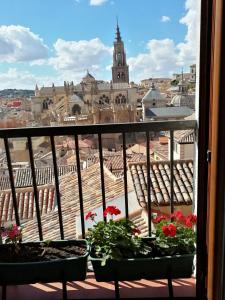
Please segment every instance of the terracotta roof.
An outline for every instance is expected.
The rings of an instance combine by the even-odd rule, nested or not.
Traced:
[[[143,211],[142,209],[140,210],[134,215],[130,218],[136,226],[141,232],[140,236],[148,236],[148,223],[147,223],[145,218],[143,216]]]
[[[28,219],[32,219],[36,216],[36,212],[34,196],[33,190],[31,187],[26,189],[17,189],[16,194],[17,199],[19,216],[21,221],[27,220]],[[13,209],[12,195],[11,190],[7,190],[9,191],[4,191],[0,192],[0,224],[10,221],[15,221],[14,208]],[[40,212],[42,215],[47,213],[53,210],[54,208],[55,189],[52,185],[48,187],[38,187],[39,197],[39,202]]]
[[[123,162],[123,156],[122,151],[118,151],[120,152],[111,152],[104,155],[104,152],[103,155],[104,165],[117,177],[122,176],[123,174],[123,167],[124,169]],[[127,163],[132,162],[137,162],[146,161],[146,156],[141,153],[127,153],[126,157],[127,161]],[[93,155],[88,158],[88,163],[90,166],[90,163],[95,163],[99,162],[99,158],[97,155]]]
[[[8,170],[7,170],[5,175],[2,175],[1,173],[0,178],[0,191],[2,190],[9,189],[10,187],[10,181],[9,177]]]
[[[151,200],[152,204],[157,206],[160,205],[170,205],[170,161],[159,161],[151,164],[150,169],[150,178],[151,196]],[[192,159],[187,161],[174,161],[174,205],[191,205],[193,200],[193,163]],[[130,163],[129,168],[136,194],[139,204],[143,207],[145,207],[147,202],[147,168],[146,163]]]
[[[76,216],[80,214],[79,196],[77,174],[68,174],[60,178],[60,185],[61,201],[63,220],[65,238],[76,238]],[[85,214],[90,210],[102,205],[101,179],[100,178],[100,167],[98,163],[81,171],[82,180],[83,202]],[[105,186],[105,191],[106,201],[108,201],[120,197],[124,194],[124,183],[122,178],[116,178],[106,169],[104,170]],[[42,217],[44,239],[55,239],[60,238],[58,219],[58,212],[54,211],[45,216]],[[24,240],[38,240],[37,224],[36,220],[33,220],[26,223],[23,232]],[[130,186],[127,191],[131,191]]]
[[[155,152],[156,153],[160,156],[165,160],[169,159],[168,158],[168,140],[167,143],[162,142],[158,141],[151,141],[150,144],[150,148],[153,153]]]
[[[54,168],[52,167],[42,167],[38,168],[35,168],[36,174],[36,179],[37,185],[43,185],[48,184],[54,182]],[[31,186],[33,185],[32,180],[31,169],[29,168],[22,168],[17,170],[15,180],[15,186],[18,187],[22,187]],[[58,175],[61,176],[68,173],[74,172],[76,169],[75,165],[67,165],[63,166],[58,166]]]
[[[185,144],[194,143],[195,141],[195,134],[193,129],[188,129],[190,130],[184,130],[174,131],[174,138],[177,142],[181,144]]]

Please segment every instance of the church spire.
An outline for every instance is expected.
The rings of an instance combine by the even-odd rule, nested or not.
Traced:
[[[126,61],[126,55],[124,47],[124,44],[121,37],[120,30],[118,23],[118,19],[117,17],[116,37],[115,41],[114,42],[113,61],[112,72],[112,82],[115,83],[129,83],[129,68]]]
[[[116,40],[117,42],[121,42],[121,36],[119,27],[118,22],[118,18],[117,16],[117,21],[116,34]]]

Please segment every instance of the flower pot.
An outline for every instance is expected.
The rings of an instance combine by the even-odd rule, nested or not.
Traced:
[[[89,248],[87,244],[86,240],[61,240],[59,241],[51,241],[51,247],[57,247],[71,245],[78,246],[82,245],[86,247],[86,251],[84,255],[76,257],[72,255],[68,258],[58,259],[34,262],[15,262],[11,263],[7,262],[0,262],[0,285],[13,285],[28,284],[40,282],[44,283],[51,282],[62,282],[78,280],[85,280],[86,276],[87,263],[87,259],[89,252]],[[31,242],[29,243],[21,243],[24,245],[28,245],[32,247],[38,246],[42,242]],[[9,244],[0,245],[0,252],[3,247],[9,247]]]
[[[105,266],[101,266],[101,259],[92,257],[90,256],[93,267],[95,275],[96,280],[100,282],[103,281],[105,282],[110,281],[121,281],[134,280],[147,279],[151,280],[162,279],[189,278],[193,272],[193,262],[194,254],[187,254],[185,255],[180,255],[160,257],[149,258],[145,258],[123,259],[120,261],[112,260],[108,260]]]

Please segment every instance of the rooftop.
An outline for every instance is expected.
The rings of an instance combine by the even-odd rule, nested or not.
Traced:
[[[36,217],[36,211],[34,195],[33,188],[27,188],[25,189],[17,189],[16,194],[18,209],[19,216],[21,221],[26,221],[24,220],[32,219]],[[55,206],[55,186],[47,186],[38,188],[39,206],[41,215],[47,214],[53,210]],[[0,192],[0,225],[9,221],[15,221],[15,218],[11,190],[8,190]]]
[[[63,222],[65,238],[72,238],[76,237],[76,216],[80,214],[79,194],[78,185],[78,179],[76,173],[64,175],[60,179],[60,186],[61,202],[63,218]],[[84,213],[88,212],[91,207],[92,211],[96,207],[102,205],[102,195],[100,175],[100,168],[99,164],[95,164],[87,169],[81,170],[82,183],[83,199]],[[120,197],[124,197],[124,183],[122,178],[117,178],[110,173],[107,169],[104,169],[105,191],[106,202],[107,201]],[[53,211],[42,217],[42,224],[44,239],[56,239],[60,237],[58,222],[58,211]],[[24,240],[38,240],[37,222],[35,219],[27,222],[24,228],[23,233]]]
[[[151,164],[150,167],[150,192],[152,205],[157,206],[165,206],[170,205],[170,161],[159,161]],[[193,198],[193,161],[189,160],[187,161],[174,161],[174,205],[191,205]],[[139,204],[143,207],[146,207],[147,203],[147,167],[146,163],[130,163],[129,168],[133,184]]]
[[[167,107],[146,109],[146,116],[150,118],[161,117],[167,118],[186,117],[192,114],[193,114],[193,110],[188,107],[184,107],[186,106],[182,107]]]

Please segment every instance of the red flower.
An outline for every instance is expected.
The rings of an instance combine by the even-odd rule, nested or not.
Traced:
[[[6,228],[0,232],[3,237],[7,237],[12,240],[15,238],[19,238],[21,235],[21,228],[19,227],[15,224],[12,225],[11,225],[7,228]]]
[[[193,224],[188,218],[187,218],[185,222],[185,225],[190,228],[192,228]]]
[[[167,220],[167,217],[163,216],[164,215],[160,215],[158,216],[154,219],[152,220],[154,224],[155,223],[159,223],[163,220]]]
[[[174,218],[176,221],[181,222],[185,222],[186,219],[182,212],[179,210],[175,211],[172,215],[171,213],[171,218]]]
[[[191,214],[187,216],[185,221],[185,225],[188,227],[192,228],[193,224],[196,224],[197,220],[197,216],[193,214]]]
[[[171,223],[172,224],[162,226],[163,234],[164,232],[165,236],[169,236],[172,237],[176,236],[176,227],[175,225]]]
[[[108,216],[106,215],[108,214],[113,215],[117,215],[121,213],[121,211],[115,206],[108,206],[105,210],[103,214],[104,214],[104,217]]]
[[[92,213],[91,211],[89,212],[88,213],[85,218],[85,220],[91,219],[93,221],[95,216],[97,216],[97,214],[96,213]]]
[[[132,233],[133,235],[137,234],[141,234],[141,232],[139,228],[136,227],[132,229]]]

